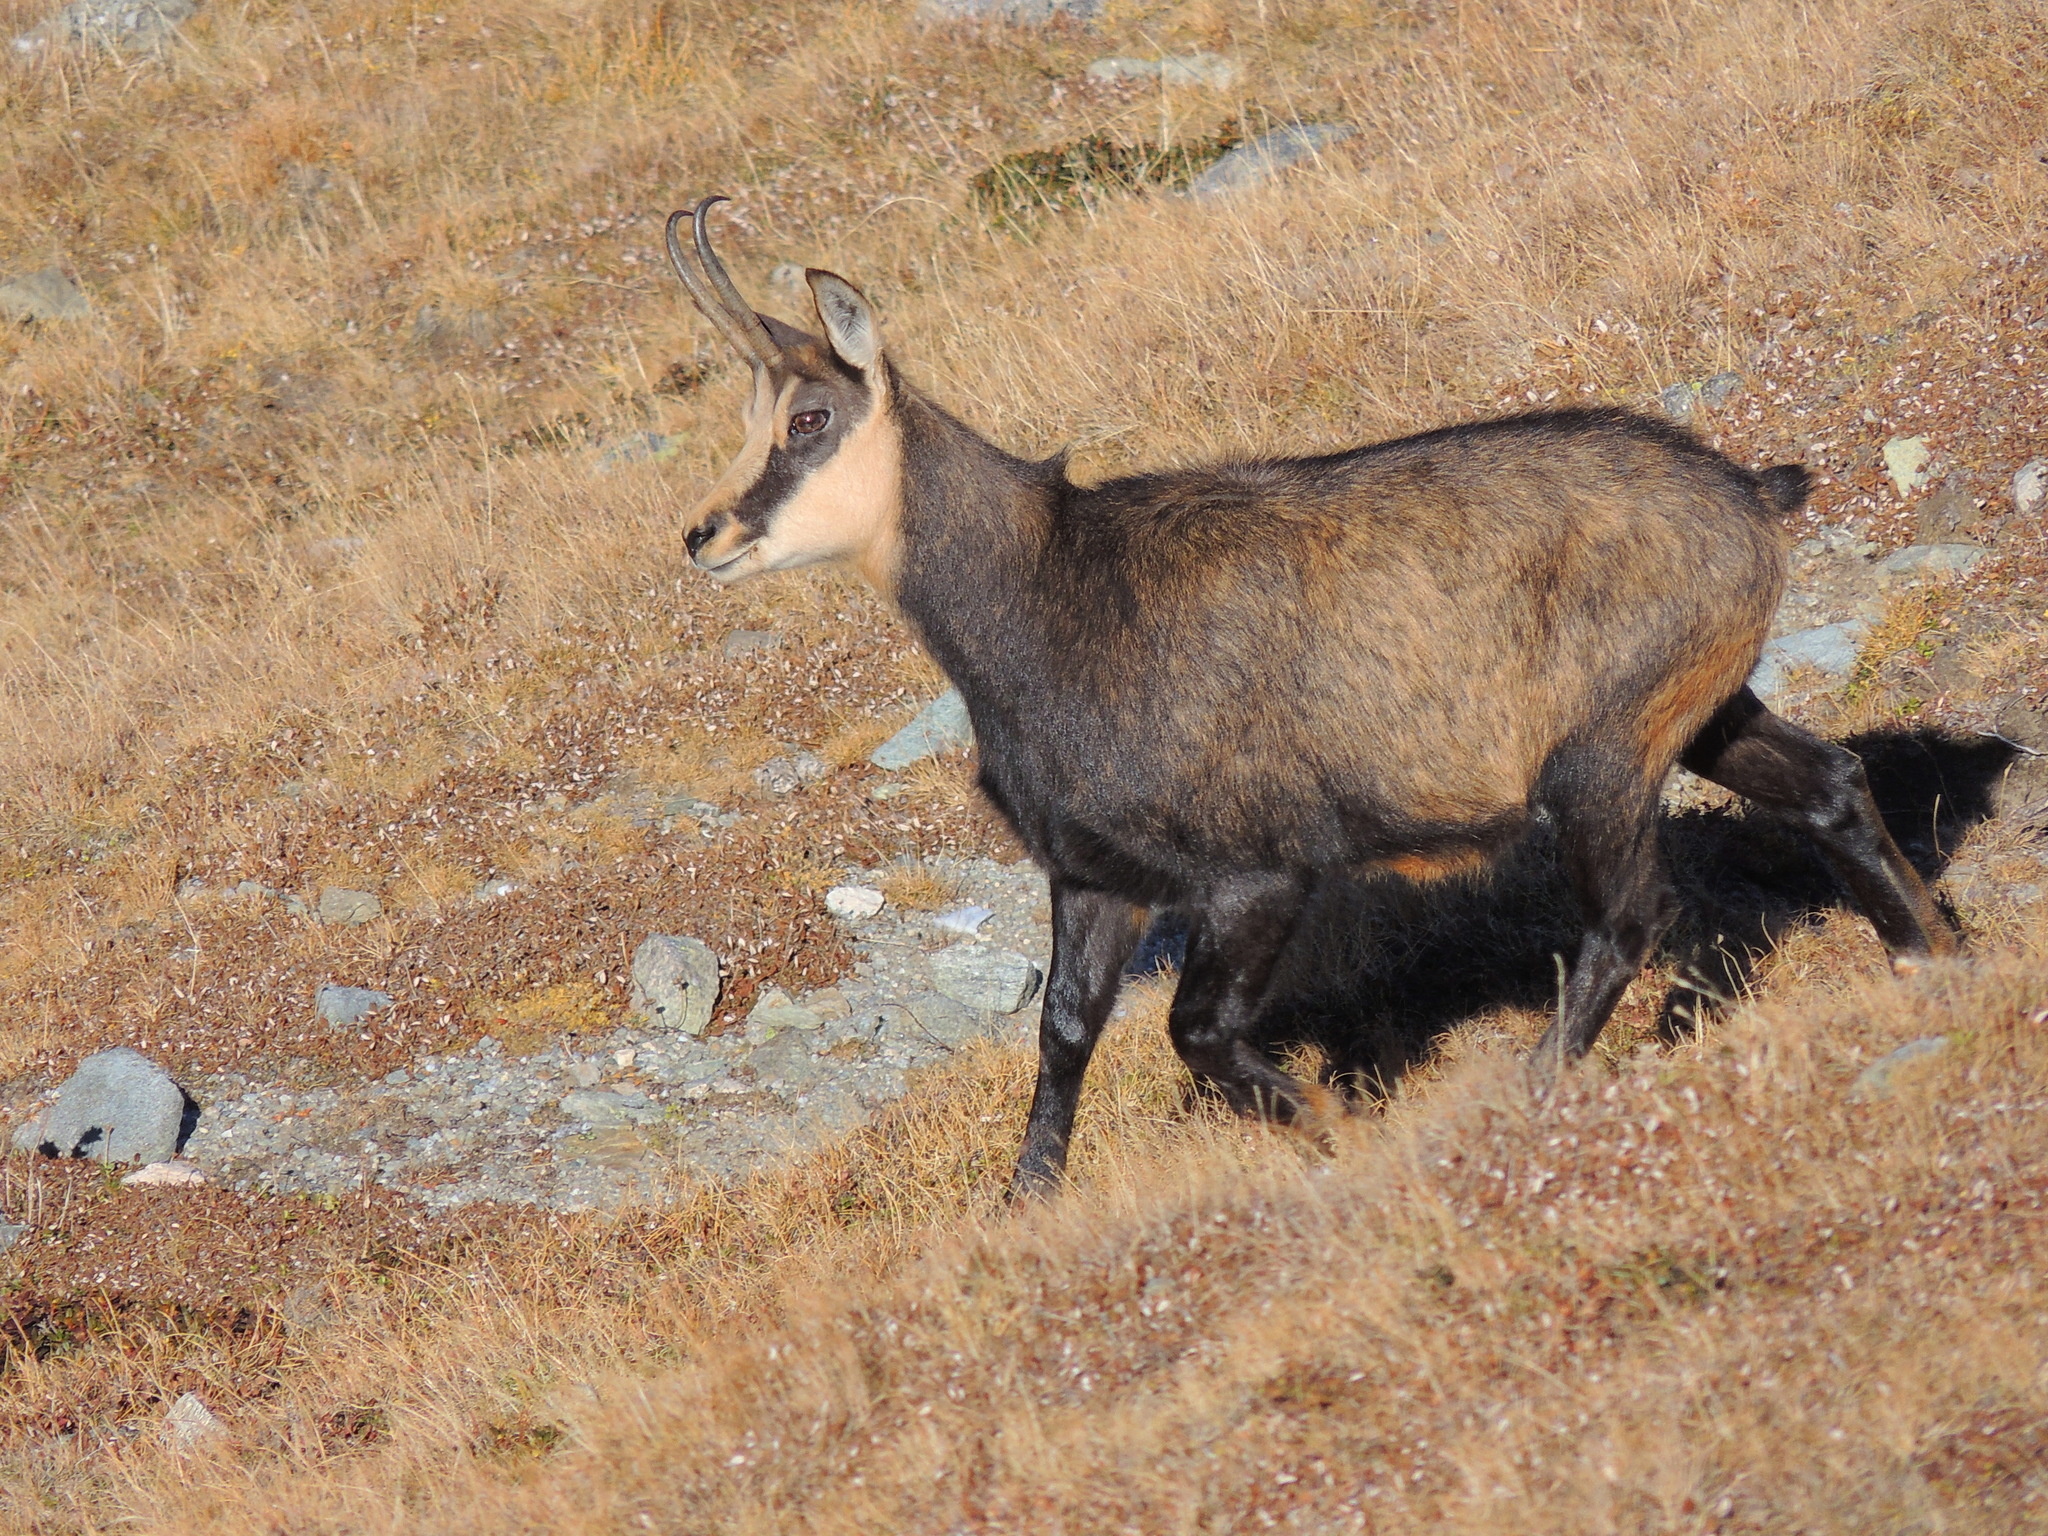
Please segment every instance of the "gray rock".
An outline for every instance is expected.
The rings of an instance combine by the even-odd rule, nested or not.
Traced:
[[[187,1096],[167,1071],[129,1047],[116,1047],[87,1057],[59,1089],[56,1102],[43,1114],[15,1129],[13,1144],[18,1151],[39,1151],[49,1156],[91,1158],[107,1162],[159,1162],[169,1160],[179,1148],[188,1104]]]
[[[753,779],[771,794],[785,795],[827,776],[830,767],[822,760],[809,752],[800,752],[790,756],[775,758],[757,768],[753,774]]]
[[[1879,562],[1877,568],[1881,577],[1892,580],[1966,574],[1985,557],[1986,551],[1979,546],[1961,543],[1912,545],[1897,551]]]
[[[12,1247],[32,1229],[27,1224],[0,1222],[0,1252],[4,1252]]]
[[[971,722],[963,699],[957,689],[948,689],[873,753],[869,759],[873,765],[889,771],[899,770],[926,758],[971,747],[974,740]]]
[[[1811,670],[1829,681],[1847,676],[1854,667],[1867,626],[1856,619],[1789,634],[1766,644],[1748,685],[1767,702],[1784,694],[1794,674]]]
[[[1849,1098],[1855,1102],[1865,1102],[1890,1096],[1904,1070],[1946,1050],[1949,1042],[1947,1036],[1929,1036],[1914,1039],[1879,1058],[1857,1076],[1849,1091]]]
[[[721,646],[721,654],[728,659],[736,659],[754,653],[779,649],[782,643],[782,637],[774,631],[760,630],[736,630],[727,635]]]
[[[1689,420],[1697,408],[1717,409],[1738,393],[1744,383],[1739,373],[1725,372],[1698,381],[1685,381],[1668,386],[1658,394],[1659,403],[1666,415],[1676,422]]]
[[[0,284],[0,316],[15,322],[41,322],[81,318],[91,311],[83,294],[67,275],[54,266]]]
[[[1084,72],[1087,78],[1098,81],[1157,80],[1168,86],[1226,88],[1235,83],[1241,73],[1235,61],[1209,51],[1151,59],[1128,57],[1106,57],[1091,62]]]
[[[924,992],[906,998],[899,1004],[882,1009],[876,1019],[876,1034],[892,1045],[955,1047],[988,1035],[988,1013],[937,992]]]
[[[766,1041],[786,1031],[814,1034],[823,1028],[823,1020],[811,1009],[795,1004],[785,993],[771,990],[749,1012],[745,1033],[750,1040]]]
[[[315,1006],[318,1017],[330,1023],[344,1025],[355,1024],[378,1010],[392,1006],[395,1000],[391,995],[374,989],[337,985],[324,985],[316,991]]]
[[[2021,467],[2012,478],[2010,491],[2015,511],[2022,516],[2034,516],[2048,506],[2048,458],[2035,458]]]
[[[1017,1012],[1028,1004],[1037,991],[1041,977],[1038,968],[1025,956],[978,944],[957,944],[930,957],[929,965],[936,991],[971,1008],[1006,1014]]]
[[[16,39],[17,50],[30,53],[51,45],[92,45],[128,52],[146,51],[164,46],[175,33],[178,26],[196,12],[192,0],[73,0],[40,26]]]
[[[648,1123],[661,1118],[661,1112],[641,1093],[629,1090],[577,1089],[559,1100],[559,1109],[566,1118],[597,1126],[618,1126]]]
[[[350,926],[366,924],[382,916],[381,903],[374,893],[337,887],[323,887],[319,892],[316,911],[318,920],[323,923]]]
[[[1892,438],[1885,443],[1882,450],[1883,461],[1899,496],[1904,497],[1928,484],[1928,464],[1932,453],[1924,436]]]
[[[1316,157],[1322,150],[1352,137],[1357,131],[1347,124],[1288,124],[1237,146],[1191,181],[1188,194],[1199,199],[1209,199],[1234,193],[1268,181],[1287,168]]]
[[[651,935],[634,951],[630,1010],[656,1027],[701,1037],[711,1020],[720,987],[718,961],[708,946],[691,936]]]

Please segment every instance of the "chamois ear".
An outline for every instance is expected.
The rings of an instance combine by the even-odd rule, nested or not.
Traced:
[[[878,330],[865,297],[844,279],[828,271],[810,268],[806,274],[823,329],[834,351],[844,362],[865,373],[872,367],[880,353]]]

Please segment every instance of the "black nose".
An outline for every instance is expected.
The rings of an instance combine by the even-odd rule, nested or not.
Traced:
[[[686,550],[693,559],[704,544],[708,542],[713,535],[712,525],[708,522],[693,529],[685,535]]]

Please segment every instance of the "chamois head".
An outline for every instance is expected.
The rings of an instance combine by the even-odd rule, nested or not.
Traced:
[[[706,215],[724,197],[712,196],[670,216],[665,237],[672,264],[699,310],[753,368],[741,453],[694,511],[685,543],[696,565],[727,584],[764,572],[835,560],[853,563],[880,589],[890,589],[897,561],[900,455],[887,368],[870,308],[858,290],[834,273],[813,269],[806,273],[824,340],[756,312],[746,304],[710,245]],[[677,228],[687,217],[692,223],[696,266],[682,247]]]

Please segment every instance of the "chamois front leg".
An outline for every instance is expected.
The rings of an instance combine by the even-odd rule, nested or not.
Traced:
[[[1072,884],[1055,875],[1051,884],[1053,943],[1051,969],[1041,1014],[1039,1071],[1023,1144],[1010,1188],[1011,1198],[1048,1194],[1063,1176],[1082,1083],[1094,1049],[1119,990],[1123,971],[1138,940],[1142,910],[1119,898]]]

